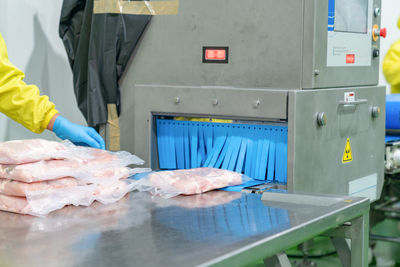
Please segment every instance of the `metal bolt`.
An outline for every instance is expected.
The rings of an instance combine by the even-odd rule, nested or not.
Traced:
[[[327,116],[326,116],[325,112],[321,112],[317,113],[317,122],[318,126],[322,126],[321,127],[327,124]]]
[[[377,7],[374,9],[374,16],[377,17],[381,15],[381,9]]]
[[[254,108],[258,108],[260,105],[261,102],[258,98],[257,100],[253,102],[253,106]]]
[[[174,101],[176,104],[180,103],[180,97],[176,97],[175,96]]]
[[[218,99],[214,99],[213,98],[212,103],[214,106],[218,105],[219,102]]]
[[[314,75],[316,76],[320,74],[320,70],[316,69],[314,71]]]
[[[375,118],[379,117],[380,113],[381,112],[380,107],[376,106],[373,106],[371,109],[371,114],[373,118]]]

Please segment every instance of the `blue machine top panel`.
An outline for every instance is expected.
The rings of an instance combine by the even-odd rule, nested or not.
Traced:
[[[387,135],[385,138],[385,143],[396,141],[400,141],[400,136]]]

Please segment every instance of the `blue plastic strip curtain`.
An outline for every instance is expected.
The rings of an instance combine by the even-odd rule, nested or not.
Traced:
[[[203,122],[157,119],[157,138],[160,169],[168,170],[179,169],[185,169],[201,167],[221,168],[242,173],[256,180],[283,183],[285,184],[287,180],[287,127],[283,126],[240,124]]]

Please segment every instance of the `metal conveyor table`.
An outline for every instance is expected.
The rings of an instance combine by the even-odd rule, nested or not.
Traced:
[[[327,234],[338,244],[345,238],[350,238],[353,249],[339,249],[341,259],[350,266],[367,266],[368,236],[368,220],[369,202],[367,198],[305,195],[271,192],[258,194],[218,191],[213,191],[202,195],[182,196],[166,200],[143,193],[134,192],[117,203],[107,206],[96,203],[89,207],[68,207],[52,213],[45,218],[17,215],[0,211],[0,266],[177,266],[218,265],[233,266],[242,265],[263,259],[267,262],[279,262],[284,265],[285,259],[280,253],[289,248],[320,234]]]

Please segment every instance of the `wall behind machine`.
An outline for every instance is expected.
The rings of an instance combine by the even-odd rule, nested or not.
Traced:
[[[400,29],[397,28],[397,22],[400,16],[400,4],[399,0],[382,0],[382,19],[381,23],[382,27],[386,27],[388,31],[388,34],[386,39],[381,38],[381,48],[380,65],[382,66],[382,62],[386,53],[392,44],[396,41],[400,39]],[[379,84],[386,86],[387,93],[390,93],[390,86],[385,79],[382,71],[382,67],[381,66],[380,70]]]
[[[0,30],[7,44],[10,59],[15,65],[26,73],[26,82],[38,85],[42,93],[49,95],[62,115],[76,123],[86,124],[77,106],[73,90],[72,75],[62,42],[58,35],[58,29],[62,0],[37,0],[33,1],[25,0],[0,0]],[[400,38],[400,31],[396,25],[400,13],[399,0],[383,0],[382,5],[382,26],[388,29],[388,39],[381,39],[381,61],[392,43]],[[0,114],[0,141],[16,139],[36,138],[57,139],[54,134],[47,132],[41,135],[32,133],[23,127]],[[381,71],[380,76],[380,84],[386,86],[389,92],[389,87]]]
[[[25,0],[0,0],[0,32],[3,36],[6,42],[10,60],[13,64],[25,72],[26,75],[25,82],[37,85],[40,89],[42,94],[48,95],[55,104],[60,113],[71,121],[78,124],[87,125],[77,106],[73,89],[72,74],[62,42],[58,35],[58,29],[62,0],[37,0],[33,1]],[[0,114],[0,141],[19,139],[42,138],[53,140],[59,139],[54,134],[47,131],[40,135],[34,134],[20,125]]]

